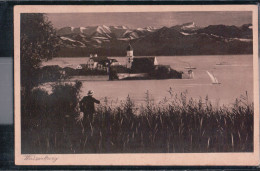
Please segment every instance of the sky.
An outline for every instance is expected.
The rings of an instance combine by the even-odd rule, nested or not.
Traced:
[[[160,27],[164,26],[168,27],[172,26],[186,23],[191,22],[195,22],[196,25],[203,27],[210,25],[215,25],[219,24],[240,26],[244,24],[252,23],[252,13],[247,11],[239,12],[227,12],[220,12],[126,12],[104,13],[48,13],[47,15],[49,19],[53,24],[55,28],[60,28],[68,26],[75,27],[81,27],[102,25],[113,26],[123,25],[132,28],[145,27],[149,26]]]

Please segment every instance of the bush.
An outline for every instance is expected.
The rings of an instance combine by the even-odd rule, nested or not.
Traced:
[[[22,99],[22,153],[51,153],[55,152],[60,153],[70,152],[71,153],[76,150],[77,146],[76,140],[81,137],[74,138],[79,134],[73,134],[81,131],[80,125],[76,125],[75,118],[78,115],[79,111],[78,107],[79,93],[81,86],[81,82],[76,82],[74,85],[70,84],[57,84],[53,86],[53,91],[50,95],[45,91],[41,89],[37,88],[32,91],[31,96]]]

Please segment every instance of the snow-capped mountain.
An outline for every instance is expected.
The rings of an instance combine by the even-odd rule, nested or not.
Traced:
[[[199,27],[193,22],[189,22],[191,23],[186,23],[181,26],[181,29],[184,30],[197,30]]]
[[[98,26],[78,27],[79,28],[71,27],[65,27],[57,30],[57,34],[60,36],[65,36],[73,34],[85,34],[86,36],[93,37],[98,37],[103,36],[109,38],[113,38],[111,37],[118,38],[128,38],[126,35],[129,35],[129,38],[133,37],[139,38],[137,37],[141,36],[139,37],[142,37],[142,34],[146,34],[148,32],[152,32],[156,30],[157,30],[157,28],[149,26],[149,27],[133,29],[131,29],[126,26],[109,26],[103,25],[102,26]],[[137,36],[132,36],[131,33],[135,34],[139,35]]]
[[[126,26],[110,26],[110,28],[119,29],[125,29],[125,30],[130,28]]]
[[[198,30],[199,29],[201,28],[198,26],[193,22],[188,22],[190,23],[185,23],[181,25],[177,25],[170,28],[172,28],[179,31],[186,33],[190,33]]]
[[[198,26],[193,22],[185,23],[185,24],[168,27],[157,28],[149,26],[148,27],[132,29],[125,26],[96,26],[80,27],[76,28],[72,27],[65,27],[56,31],[61,41],[61,48],[60,55],[85,56],[90,53],[99,53],[100,55],[111,56],[115,55],[118,56],[125,56],[125,48],[130,41],[135,51],[135,55],[189,55],[212,54],[237,54],[252,53],[252,24],[246,24],[239,27],[235,26],[217,25],[211,25],[203,28]]]
[[[105,34],[110,34],[111,32],[110,28],[108,26],[102,25],[104,26],[96,26],[80,27],[77,28],[73,27],[65,27],[57,30],[57,34],[61,36],[73,34],[84,34],[88,36],[92,36],[90,35],[97,33],[95,34],[99,34],[103,35],[101,34],[107,35]]]
[[[57,30],[57,35],[59,35],[63,41],[68,41],[69,39],[72,44],[69,45],[74,47],[76,42],[82,44],[86,46],[88,45],[92,45],[96,47],[100,47],[101,45],[102,44],[110,42],[114,40],[126,41],[140,38],[145,36],[150,33],[158,29],[154,27],[147,27],[143,28],[131,29],[126,26],[111,26],[101,25],[103,26],[98,26],[78,27],[79,28],[71,27],[65,27]],[[71,40],[75,40],[74,42]]]

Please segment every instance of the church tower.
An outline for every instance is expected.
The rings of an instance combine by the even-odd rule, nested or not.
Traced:
[[[131,68],[134,56],[133,55],[133,49],[131,45],[130,46],[130,42],[129,44],[126,50],[127,50],[126,62],[126,66],[127,68]]]

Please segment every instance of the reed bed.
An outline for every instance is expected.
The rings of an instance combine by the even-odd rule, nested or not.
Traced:
[[[249,152],[253,151],[253,104],[248,102],[247,93],[236,100],[234,104],[230,107],[222,106],[214,107],[207,98],[198,100],[188,99],[186,93],[174,94],[169,90],[170,97],[164,99],[158,103],[153,102],[150,98],[149,92],[146,93],[146,102],[142,105],[136,105],[132,99],[128,96],[126,100],[113,104],[106,99],[97,108],[97,110],[92,120],[88,120],[84,127],[82,122],[78,122],[74,119],[79,113],[78,107],[75,102],[72,106],[69,117],[65,117],[69,114],[64,114],[64,118],[60,117],[56,118],[50,109],[48,114],[43,116],[50,118],[47,125],[41,118],[37,118],[38,127],[36,126],[32,129],[28,128],[23,130],[22,144],[24,148],[23,153],[184,153],[207,152]],[[40,123],[45,123],[45,126],[41,126]],[[62,105],[67,105],[64,101]],[[64,110],[60,107],[59,111]],[[46,97],[51,96],[45,94]]]
[[[198,101],[191,99],[187,99],[184,92],[180,96],[176,95],[155,105],[149,98],[149,93],[146,100],[146,104],[138,108],[129,97],[119,106],[111,108],[109,104],[100,106],[93,120],[89,122],[84,135],[85,138],[82,149],[86,153],[90,152],[97,153],[121,152],[124,153],[170,153],[203,152],[232,152],[253,151],[253,104],[249,104],[246,99],[237,99],[233,107],[214,107],[207,99]]]

